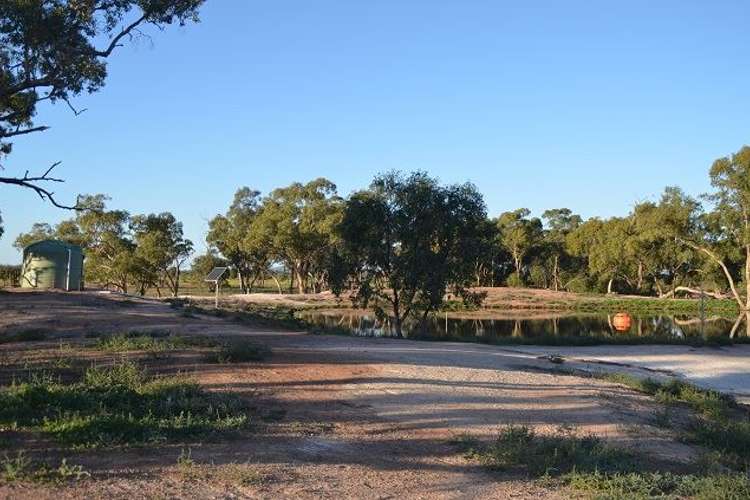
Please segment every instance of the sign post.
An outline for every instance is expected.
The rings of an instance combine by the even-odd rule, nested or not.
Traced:
[[[229,269],[229,267],[215,267],[207,276],[204,281],[214,283],[215,287],[215,308],[218,309],[219,307],[219,295],[221,279],[224,275]]]

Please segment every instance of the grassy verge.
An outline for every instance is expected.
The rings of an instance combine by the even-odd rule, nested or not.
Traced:
[[[698,314],[701,310],[701,301],[696,299],[661,299],[649,297],[641,297],[637,298],[631,297],[624,298],[598,297],[588,297],[584,296],[573,301],[569,307],[572,310],[583,312],[612,312],[627,311],[633,314],[648,314]],[[736,302],[729,300],[706,299],[704,303],[705,312],[735,316],[739,313]]]
[[[162,352],[193,347],[213,347],[219,344],[216,340],[206,337],[172,335],[168,332],[157,330],[146,332],[132,332],[100,337],[95,345],[96,350],[112,353],[118,353],[134,351],[144,351],[157,354]]]
[[[127,445],[219,435],[245,428],[249,423],[246,406],[240,399],[229,395],[210,393],[203,390],[194,382],[184,377],[152,378],[133,362],[119,362],[111,367],[90,367],[79,381],[67,385],[49,376],[36,376],[27,382],[14,384],[0,389],[0,427],[38,431],[64,444],[79,447],[96,447],[116,445]]]
[[[741,407],[730,397],[715,391],[701,389],[691,384],[675,380],[663,384],[650,379],[644,379],[622,374],[602,374],[601,378],[618,383],[653,396],[659,401],[668,405],[685,404],[695,413],[686,428],[681,429],[682,438],[686,441],[703,446],[717,452],[721,462],[726,466],[739,470],[750,470],[750,415],[746,409]],[[667,414],[662,425],[671,425]]]
[[[564,486],[598,498],[717,498],[748,498],[750,494],[750,480],[746,473],[699,472],[685,473],[661,472],[647,459],[632,452],[610,446],[593,436],[578,437],[569,429],[563,429],[550,436],[540,435],[526,427],[511,426],[504,429],[493,443],[486,445],[467,437],[459,438],[458,443],[468,457],[475,460],[492,469],[522,473],[533,478],[540,478],[554,487]]]

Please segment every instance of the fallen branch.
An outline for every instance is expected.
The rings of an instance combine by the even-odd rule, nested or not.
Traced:
[[[731,295],[722,292],[714,291],[715,292],[707,291],[703,291],[683,286],[678,286],[673,290],[667,293],[662,294],[658,297],[661,299],[665,299],[674,297],[678,292],[684,292],[689,293],[695,295],[699,295],[703,294],[709,297],[721,300],[731,298]]]

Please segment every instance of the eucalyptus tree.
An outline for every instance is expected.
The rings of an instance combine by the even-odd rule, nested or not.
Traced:
[[[188,277],[192,282],[207,286],[211,291],[214,285],[212,283],[203,281],[214,267],[225,267],[230,264],[227,260],[221,257],[213,250],[209,249],[207,252],[197,256],[192,261],[191,266],[188,272]],[[227,275],[225,274],[223,278]]]
[[[679,241],[680,238],[697,239],[699,232],[699,224],[701,213],[701,204],[695,199],[687,195],[678,187],[666,187],[658,203],[644,202],[636,205],[631,216],[634,227],[634,233],[629,242],[638,264],[638,288],[641,289],[643,279],[650,280],[658,295],[663,297],[672,296],[680,289],[687,291],[694,291],[689,286],[694,278],[700,278],[702,261],[694,252]]]
[[[209,223],[209,230],[206,240],[210,247],[214,248],[228,261],[238,274],[241,290],[245,293],[250,293],[257,278],[268,269],[272,256],[272,248],[270,239],[265,239],[259,234],[265,231],[258,223],[258,217],[261,210],[261,192],[243,186],[235,193],[233,201],[225,215],[217,215]]]
[[[137,270],[134,258],[136,247],[131,239],[128,226],[130,219],[128,212],[120,210],[110,210],[106,209],[107,196],[100,194],[79,196],[78,203],[82,210],[77,212],[74,218],[62,222],[53,228],[49,224],[43,223],[34,224],[30,232],[19,235],[14,243],[19,250],[28,244],[41,239],[54,238],[80,245],[84,248],[86,256],[86,269],[88,277],[104,285],[112,285],[124,292],[128,292],[128,286]]]
[[[56,229],[52,227],[49,223],[43,223],[34,223],[28,232],[19,234],[14,241],[13,245],[17,250],[21,251],[26,247],[33,243],[44,240],[56,238]]]
[[[556,291],[560,289],[563,285],[561,277],[561,269],[572,263],[572,257],[566,250],[565,242],[568,235],[582,224],[582,218],[567,208],[561,208],[547,210],[542,214],[542,218],[545,222],[546,228],[544,235],[544,243],[550,256],[551,264],[551,268],[552,288]]]
[[[134,254],[136,247],[130,236],[129,227],[130,214],[123,210],[108,210],[105,203],[110,200],[105,194],[80,196],[77,204],[85,210],[77,212],[74,220],[79,229],[81,236],[81,242],[85,250],[87,275],[92,278],[107,286],[111,285],[127,293],[129,285],[135,271],[134,260]]]
[[[588,220],[569,233],[566,238],[566,246],[572,254],[583,259],[586,263],[589,276],[599,283],[606,283],[606,293],[614,293],[616,280],[630,281],[629,275],[632,271],[632,264],[626,243],[632,234],[631,221],[627,218],[619,218],[615,217],[605,220],[594,218]]]
[[[107,75],[107,59],[127,41],[141,36],[143,26],[150,25],[160,29],[170,24],[184,24],[197,20],[198,10],[203,0],[3,0],[0,4],[0,167],[5,167],[5,158],[11,153],[14,138],[46,130],[49,126],[36,124],[35,120],[39,102],[64,103],[76,114],[81,114],[70,101],[83,93],[93,93],[103,88]],[[47,186],[49,182],[62,182],[52,174],[57,162],[49,168],[38,168],[39,174],[28,174],[34,169],[27,166],[19,170],[24,175],[0,176],[0,183],[27,188],[58,207],[71,208],[56,201],[54,194]]]
[[[715,205],[713,212],[703,219],[712,230],[702,240],[681,237],[680,241],[703,254],[720,267],[725,277],[734,299],[738,304],[741,310],[750,312],[750,146],[743,146],[738,152],[716,160],[712,165],[709,173],[711,184],[715,191],[708,197]],[[734,251],[736,256],[741,256],[740,279],[744,281],[745,289],[743,294],[737,285],[737,274],[732,271],[729,261]]]
[[[140,290],[141,294],[145,293],[146,287],[150,285],[155,286],[159,295],[161,295],[160,289],[162,284],[166,285],[173,297],[177,297],[179,293],[180,281],[182,267],[193,252],[193,243],[184,237],[183,226],[171,213],[166,212],[159,214],[139,215],[131,217],[130,224],[133,241],[136,246],[135,255],[137,266],[141,271]]]
[[[524,267],[526,258],[531,251],[542,241],[543,229],[540,219],[536,218],[530,218],[530,211],[524,207],[514,211],[506,212],[500,215],[497,220],[497,224],[502,245],[512,257],[515,277],[514,284],[524,284]]]
[[[327,278],[327,262],[336,244],[336,235],[334,229],[342,219],[343,201],[337,194],[335,184],[324,178],[319,178],[305,184],[294,183],[286,187],[276,189],[263,199],[262,207],[254,224],[254,232],[261,237],[254,240],[258,247],[266,247],[271,250],[277,261],[282,262],[291,273],[292,283],[296,283],[298,292],[320,291]]]
[[[338,278],[332,283],[334,292],[341,293],[345,277],[354,282],[353,302],[362,308],[372,304],[379,316],[392,315],[396,336],[403,336],[403,325],[409,319],[421,314],[423,321],[431,311],[442,306],[447,286],[452,286],[455,293],[468,297],[466,288],[472,279],[476,257],[476,239],[480,236],[481,226],[486,217],[486,210],[482,197],[472,184],[440,186],[436,180],[421,172],[417,172],[405,177],[395,172],[375,177],[369,189],[355,193],[347,199],[343,219],[337,229],[341,239],[341,259],[348,259],[346,272],[331,273]],[[390,313],[385,312],[383,305],[390,309]]]

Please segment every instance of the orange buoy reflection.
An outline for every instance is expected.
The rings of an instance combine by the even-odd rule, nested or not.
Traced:
[[[627,313],[621,312],[623,313],[617,313],[614,317],[612,323],[615,329],[620,332],[624,332],[630,330],[632,324],[632,320],[631,316]]]

